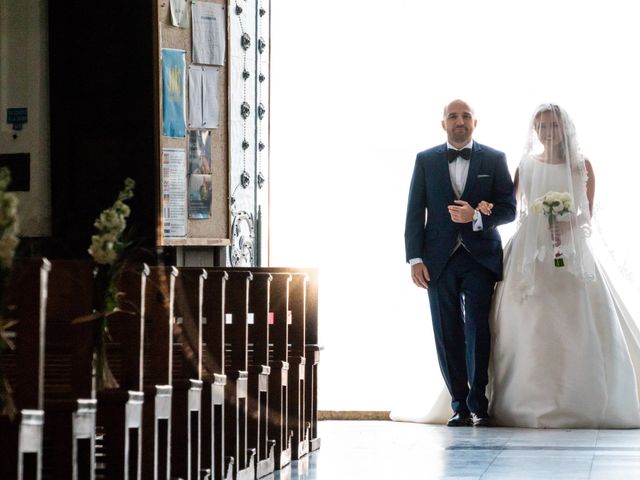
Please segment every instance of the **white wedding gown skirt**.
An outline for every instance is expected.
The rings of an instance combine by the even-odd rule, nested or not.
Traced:
[[[533,278],[524,279],[512,259],[519,255],[511,249],[517,249],[518,233],[506,247],[505,281],[497,285],[490,319],[493,341],[491,357],[489,394],[491,414],[498,425],[543,428],[640,428],[640,408],[638,388],[640,384],[640,332],[608,278],[604,269],[596,262],[594,280],[586,280],[574,275],[564,267],[555,267],[550,257],[537,262]],[[533,283],[534,289],[531,295],[523,296],[518,284],[524,280]],[[586,255],[594,255],[586,240],[582,239]]]
[[[540,428],[640,428],[640,409],[638,387],[640,383],[640,332],[601,266],[597,262],[595,280],[584,280],[561,267],[555,267],[550,259],[537,263],[534,278],[525,279],[535,286],[533,294],[523,297],[520,286],[523,279],[512,259],[519,240],[517,232],[505,249],[504,281],[497,284],[490,320],[493,340],[490,365],[488,393],[491,414],[495,425]],[[395,420],[429,423],[444,423],[451,416],[450,397],[445,388],[429,411],[394,411],[390,417]],[[584,240],[588,255],[592,253]]]

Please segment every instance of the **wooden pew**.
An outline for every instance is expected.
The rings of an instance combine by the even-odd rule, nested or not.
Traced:
[[[255,448],[250,448],[247,441],[248,407],[248,337],[249,287],[253,277],[249,271],[233,271],[228,273],[225,291],[224,351],[215,350],[212,352],[214,361],[219,362],[226,377],[226,382],[224,394],[225,405],[224,412],[224,448],[225,456],[232,457],[234,480],[254,480],[256,473],[256,467]],[[221,268],[208,268],[207,272],[219,272],[228,270]]]
[[[124,271],[117,286],[117,290],[123,294],[119,299],[119,306],[123,311],[109,316],[109,337],[106,343],[107,360],[120,387],[102,390],[97,393],[98,404],[97,421],[98,431],[102,433],[101,443],[104,448],[103,472],[106,478],[139,479],[141,475],[142,413],[144,396],[143,391],[143,352],[145,304],[145,289],[149,268],[145,265],[138,267],[131,267]]]
[[[231,457],[225,458],[224,439],[224,391],[226,383],[226,376],[224,372],[224,352],[225,290],[228,277],[225,271],[207,271],[203,275],[204,282],[202,294],[201,322],[202,330],[201,378],[203,382],[201,417],[201,474],[204,478],[233,480],[233,462]],[[201,275],[202,269],[182,267],[179,271],[183,274],[192,269]]]
[[[12,396],[17,412],[16,417],[12,419],[6,416],[0,416],[0,449],[4,458],[0,461],[0,479],[40,479],[42,467],[42,448],[44,413],[43,406],[44,382],[44,343],[48,276],[51,264],[45,259],[15,261],[4,294],[4,303],[7,307],[4,319],[15,320],[16,324],[5,333],[13,334],[11,339],[15,346],[15,351],[5,351],[0,357],[0,367],[3,374],[8,380],[13,391]]]
[[[174,319],[172,383],[173,389],[172,414],[172,475],[187,480],[198,480],[200,476],[201,415],[203,383],[201,379],[202,349],[202,303],[204,283],[208,274],[202,269],[179,269],[175,287],[175,312]]]
[[[303,383],[297,401],[293,400],[292,408],[296,413],[299,409],[304,415],[293,414],[291,420],[294,433],[293,458],[299,458],[309,451],[320,449],[320,439],[318,435],[318,413],[317,400],[318,378],[318,367],[322,348],[318,341],[318,296],[319,288],[318,269],[312,268],[263,267],[248,269],[253,272],[262,271],[277,273],[290,273],[299,276],[300,281],[294,283],[291,295],[293,297],[291,309],[292,315],[291,324],[289,354],[295,357],[304,356],[304,371],[297,376]],[[302,275],[306,275],[306,282],[301,283]],[[304,300],[304,308],[300,304]],[[298,369],[301,369],[300,360]]]
[[[172,382],[172,358],[175,281],[179,271],[174,267],[150,267],[145,292],[144,354],[143,376],[144,384],[142,471],[142,479],[170,480],[171,470]]]
[[[248,386],[248,447],[256,449],[256,478],[261,478],[275,471],[275,440],[268,438],[269,410],[269,380],[270,376],[269,355],[269,322],[271,317],[270,312],[270,288],[273,277],[270,273],[256,272],[250,285],[249,302],[249,311],[252,318],[248,326],[248,343],[249,347],[248,366],[249,379]]]
[[[291,441],[292,435],[289,429],[288,399],[289,381],[288,347],[289,339],[289,291],[292,278],[290,274],[275,274],[271,283],[270,294],[269,354],[270,375],[269,380],[269,399],[268,438],[275,440],[275,468],[280,469],[291,463]]]
[[[306,421],[305,395],[306,371],[305,343],[306,335],[306,292],[308,277],[305,272],[290,272],[292,279],[290,288],[289,307],[291,314],[290,334],[288,355],[289,369],[289,396],[288,400],[289,426],[293,430],[292,445],[292,458],[298,460],[309,452],[309,426]]]
[[[44,370],[45,386],[44,405],[46,421],[44,427],[43,479],[95,479],[95,443],[96,406],[95,389],[92,375],[94,322],[72,323],[74,319],[90,314],[93,309],[93,263],[89,261],[60,260],[53,262],[49,276],[45,344],[45,365]]]
[[[266,381],[264,375],[266,370],[261,366],[264,359],[259,356],[264,355],[265,343],[268,356],[266,366],[268,366],[268,393],[266,397],[267,406],[264,416],[260,416],[261,421],[267,422],[267,431],[265,452],[267,456],[265,463],[268,467],[272,457],[275,471],[291,463],[291,439],[293,434],[289,429],[289,405],[288,401],[289,377],[289,325],[291,317],[289,306],[289,289],[292,278],[288,273],[279,272],[271,274],[272,268],[251,268],[247,267],[231,268],[224,268],[231,275],[238,272],[249,271],[256,276],[270,275],[271,280],[269,284],[269,297],[268,330],[266,334],[262,333],[264,343],[256,346],[254,337],[253,363],[262,376],[262,382]],[[256,294],[252,298],[256,298],[255,304],[250,302],[251,309],[259,312],[261,301],[260,288],[256,288]],[[260,325],[260,320],[254,320],[254,326]],[[255,398],[260,399],[260,387]],[[255,404],[251,414],[256,415]],[[273,447],[273,455],[270,454]]]
[[[304,269],[308,276],[306,303],[306,337],[305,341],[306,373],[306,390],[305,395],[306,419],[310,427],[309,450],[314,451],[319,449],[321,445],[321,440],[318,433],[318,407],[317,403],[318,387],[318,370],[320,359],[320,353],[322,348],[319,342],[318,333],[318,311],[319,289],[319,274],[318,269]]]

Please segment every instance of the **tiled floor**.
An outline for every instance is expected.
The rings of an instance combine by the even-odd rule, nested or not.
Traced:
[[[448,428],[443,426],[373,421],[324,421],[318,425],[322,446],[320,450],[276,473],[272,480],[296,480],[461,479],[518,479],[590,479],[595,480],[640,479],[640,430],[541,430],[506,428]]]

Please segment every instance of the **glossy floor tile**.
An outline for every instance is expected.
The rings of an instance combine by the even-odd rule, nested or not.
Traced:
[[[295,480],[462,479],[468,480],[583,479],[587,480],[640,479],[640,430],[542,430],[507,428],[449,428],[442,426],[376,421],[324,421],[319,423],[319,433],[322,443],[321,449],[277,472],[266,480]]]

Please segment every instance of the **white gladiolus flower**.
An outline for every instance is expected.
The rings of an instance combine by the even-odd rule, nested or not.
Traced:
[[[126,218],[130,215],[130,207],[123,202],[124,201],[118,200],[114,203],[114,209],[121,215]]]
[[[99,234],[92,236],[91,245],[88,251],[98,264],[112,264],[117,261],[119,253],[125,247],[120,237],[126,227],[126,219],[131,213],[130,207],[123,202],[133,196],[133,189],[136,183],[128,177],[125,181],[125,188],[119,193],[118,198],[110,208],[105,209],[94,223],[94,226],[99,230]]]
[[[15,253],[15,250],[19,242],[17,235],[18,231],[17,212],[18,201],[15,194],[6,192],[11,179],[9,168],[4,167],[0,169],[0,268],[7,269],[11,267]]]

